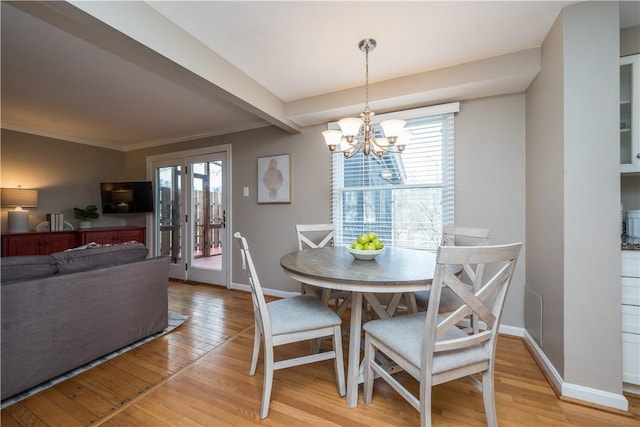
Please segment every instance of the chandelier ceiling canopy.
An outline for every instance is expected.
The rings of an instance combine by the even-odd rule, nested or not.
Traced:
[[[365,101],[365,107],[359,118],[345,118],[338,121],[340,130],[326,130],[322,132],[326,143],[330,151],[334,153],[343,153],[348,159],[361,151],[366,156],[372,153],[381,158],[385,152],[401,153],[409,142],[411,132],[404,128],[406,121],[398,119],[385,120],[380,123],[384,136],[376,137],[371,118],[375,113],[369,108],[369,53],[375,49],[377,42],[373,39],[366,38],[360,41],[358,45],[359,49],[365,53],[366,62]]]

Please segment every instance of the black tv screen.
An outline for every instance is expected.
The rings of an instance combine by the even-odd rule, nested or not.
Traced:
[[[102,209],[104,214],[148,213],[153,212],[153,194],[152,183],[148,181],[140,182],[121,182],[101,183],[101,191]]]

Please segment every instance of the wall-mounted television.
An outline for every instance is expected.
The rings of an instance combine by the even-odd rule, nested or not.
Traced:
[[[141,181],[139,182],[113,182],[101,183],[101,193],[102,209],[104,214],[151,213],[154,209],[154,201],[152,185],[151,181]]]

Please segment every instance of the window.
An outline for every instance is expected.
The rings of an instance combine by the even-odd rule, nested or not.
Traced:
[[[412,131],[411,142],[402,154],[386,153],[381,159],[373,154],[365,158],[361,152],[349,159],[339,154],[332,155],[332,220],[336,228],[335,245],[346,245],[355,240],[360,233],[375,231],[387,246],[409,247],[419,249],[435,250],[439,244],[443,224],[454,224],[454,113],[459,110],[459,103],[440,106],[389,114],[407,120],[406,128]],[[380,122],[384,117],[377,118]]]

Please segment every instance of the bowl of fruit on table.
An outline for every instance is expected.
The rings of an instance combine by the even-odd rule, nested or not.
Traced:
[[[384,244],[377,236],[375,232],[371,232],[360,235],[354,242],[347,246],[346,250],[359,260],[372,260],[384,251]]]

